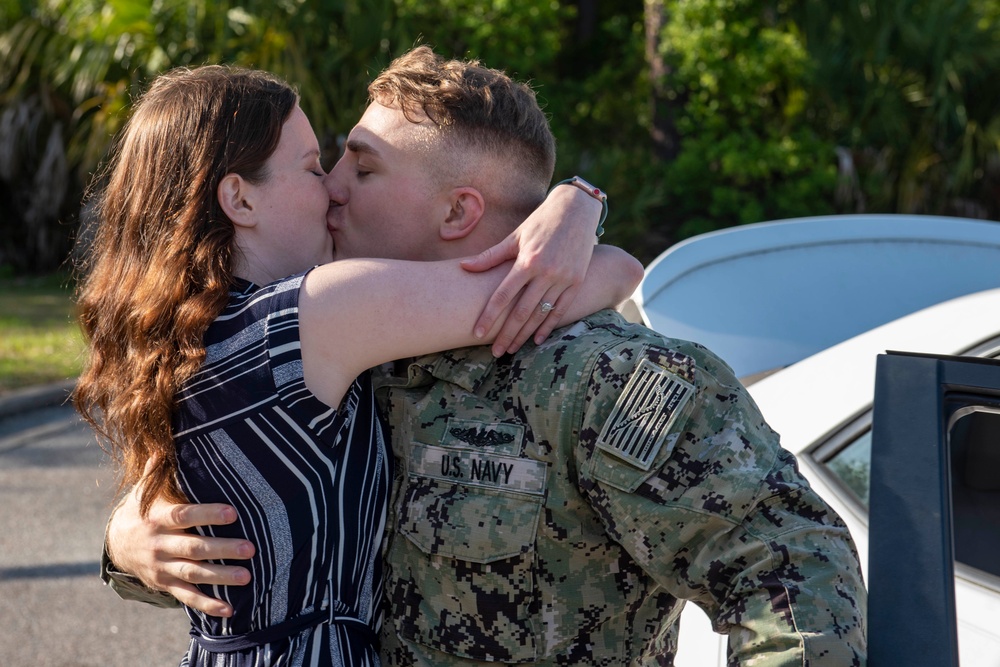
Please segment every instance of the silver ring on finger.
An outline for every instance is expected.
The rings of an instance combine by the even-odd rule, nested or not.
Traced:
[[[554,305],[551,303],[546,301],[542,301],[539,307],[542,313],[547,313],[554,309]]]

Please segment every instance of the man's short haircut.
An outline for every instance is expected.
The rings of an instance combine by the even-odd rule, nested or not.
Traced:
[[[463,157],[465,153],[476,152],[499,168],[494,171],[497,189],[483,194],[511,207],[525,215],[543,200],[552,177],[555,161],[555,142],[545,114],[539,106],[534,91],[528,85],[515,81],[502,71],[484,67],[476,60],[463,61],[443,58],[427,46],[420,46],[395,59],[368,87],[370,100],[385,106],[401,109],[407,119],[416,123],[428,118],[442,131],[454,168],[473,168]]]

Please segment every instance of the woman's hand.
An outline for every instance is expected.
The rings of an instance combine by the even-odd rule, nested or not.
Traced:
[[[490,299],[475,326],[475,335],[479,339],[489,331],[511,303],[515,303],[508,313],[492,346],[494,356],[516,352],[533,333],[535,342],[540,343],[548,337],[575,298],[586,275],[596,241],[596,229],[602,208],[601,203],[576,187],[556,187],[539,207],[513,232],[501,242],[478,255],[462,262],[463,268],[469,271],[485,271],[513,258],[516,262]]]

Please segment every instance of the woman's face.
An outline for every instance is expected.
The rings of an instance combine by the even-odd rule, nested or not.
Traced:
[[[283,126],[278,146],[266,163],[266,180],[258,184],[246,184],[254,228],[242,250],[255,275],[245,276],[255,281],[279,279],[332,260],[333,246],[326,219],[330,198],[324,182],[325,173],[321,167],[318,141],[306,115],[296,106]]]

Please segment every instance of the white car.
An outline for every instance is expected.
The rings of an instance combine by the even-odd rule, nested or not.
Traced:
[[[796,454],[805,477],[846,521],[856,541],[867,579],[869,558],[868,507],[872,411],[877,356],[889,350],[952,355],[1000,357],[1000,223],[916,216],[830,216],[744,226],[693,238],[671,248],[652,263],[625,314],[669,336],[699,341],[723,357],[740,375],[771,426],[780,434],[783,446]],[[1000,554],[995,550],[1000,537],[1000,484],[990,483],[987,517],[961,515],[984,510],[954,505],[956,531],[955,596],[960,659],[963,667],[1000,667]],[[703,613],[689,604],[682,615],[681,643],[675,664],[679,667],[725,666],[726,639],[713,633]],[[1000,480],[999,468],[985,473],[987,479]]]

